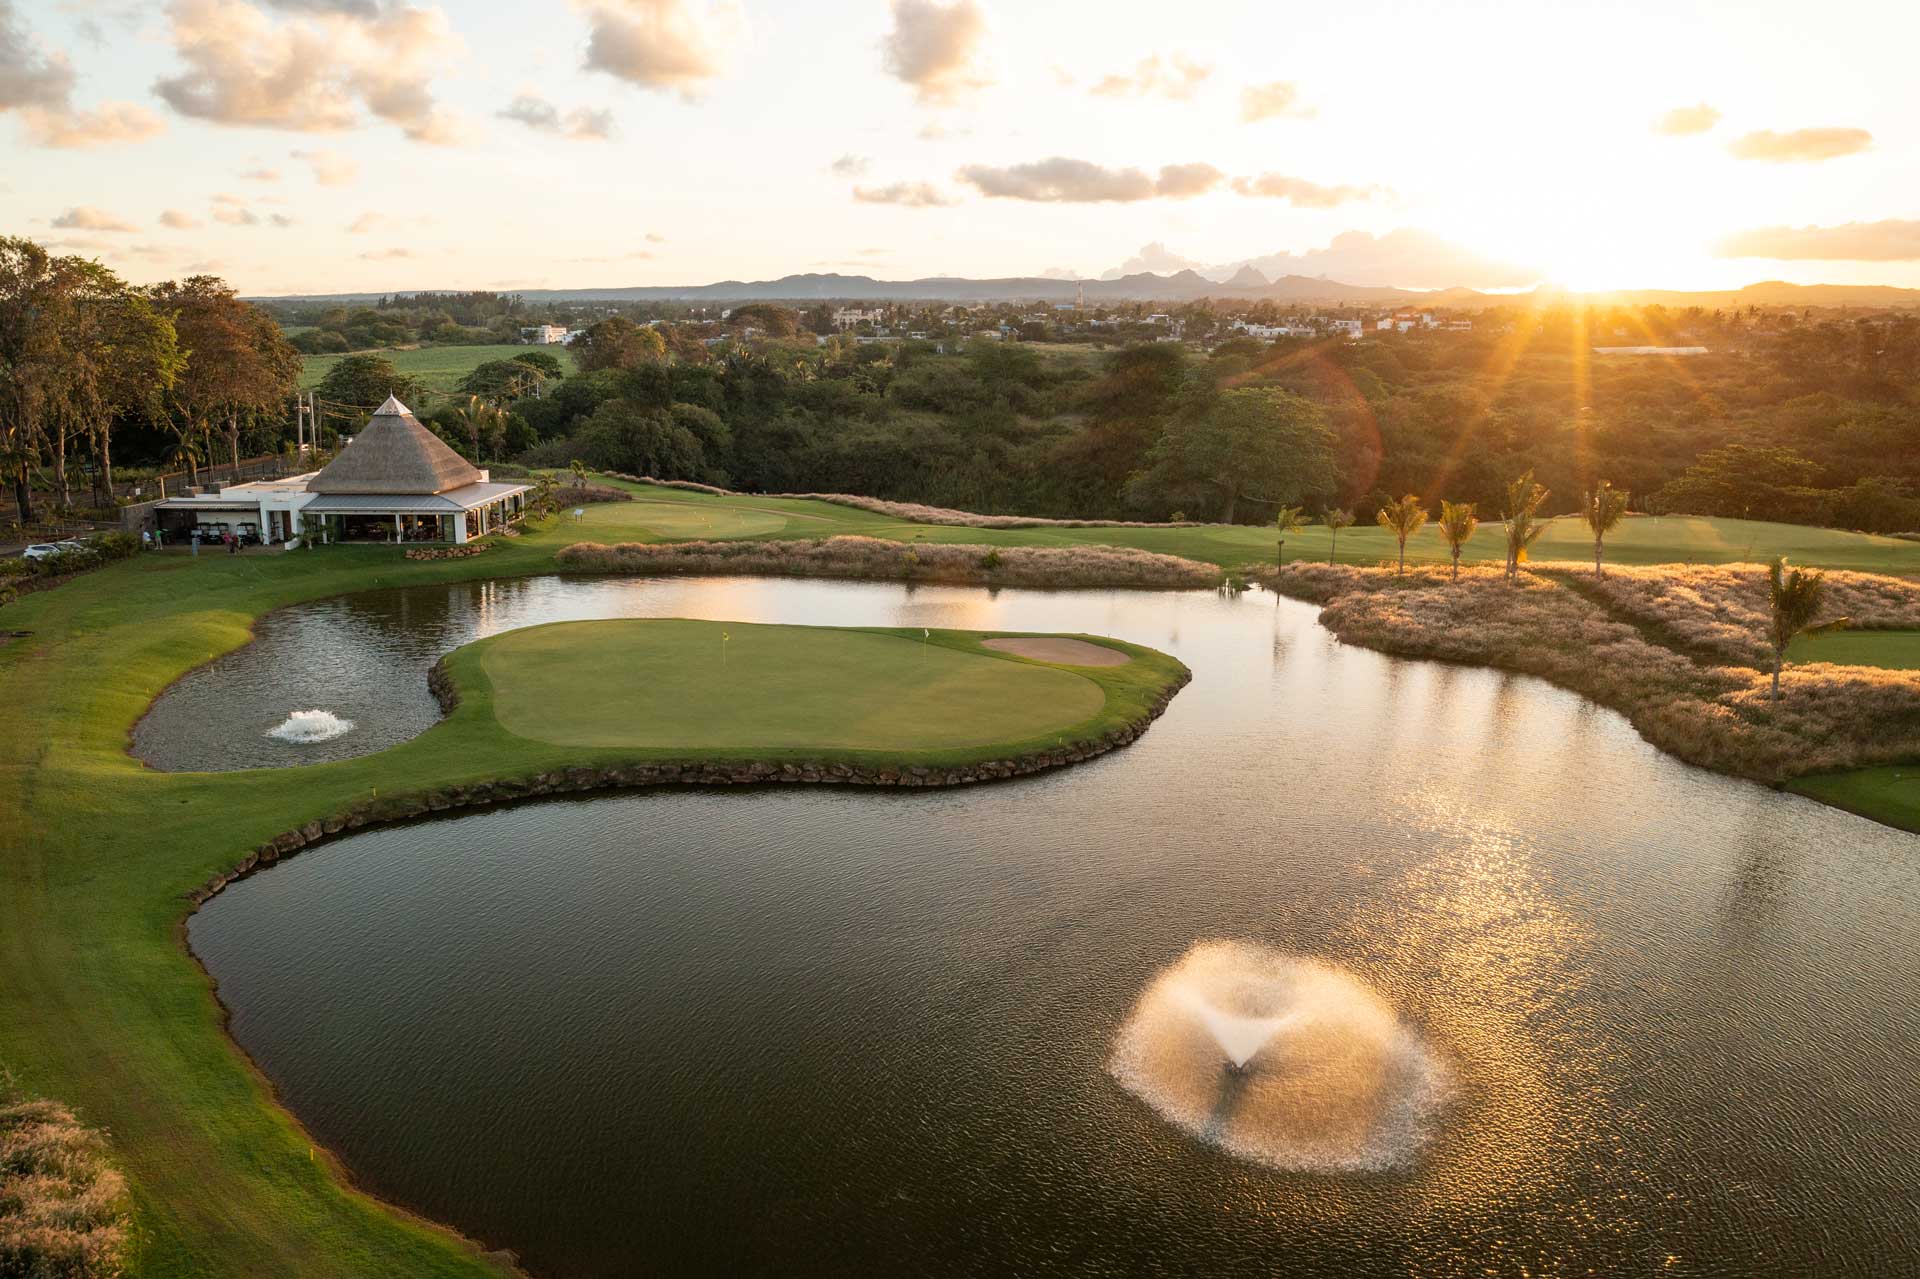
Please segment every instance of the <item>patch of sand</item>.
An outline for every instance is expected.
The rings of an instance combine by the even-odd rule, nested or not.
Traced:
[[[984,640],[982,647],[1045,662],[1084,666],[1116,666],[1128,663],[1132,659],[1122,651],[1076,639],[1062,638],[1030,638],[1009,637]]]

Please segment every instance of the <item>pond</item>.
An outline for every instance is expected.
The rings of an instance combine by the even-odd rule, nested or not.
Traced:
[[[1017,592],[787,581],[541,579],[376,593],[288,610],[224,666],[232,724],[295,710],[250,700],[254,672],[299,671],[299,701],[337,711],[361,726],[313,751],[403,740],[433,721],[423,670],[440,650],[484,633],[560,618],[632,616],[1090,632],[1170,651],[1195,678],[1140,742],[1089,764],[1017,782],[933,793],[778,789],[612,794],[457,815],[345,837],[231,887],[192,918],[190,943],[217,980],[236,1035],[292,1109],[368,1188],[517,1254],[541,1277],[677,1273],[1436,1275],[1615,1272],[1884,1274],[1920,1265],[1920,840],[1808,801],[1686,767],[1646,745],[1619,716],[1534,680],[1386,657],[1335,643],[1306,606],[1266,595]],[[1330,1016],[1383,1007],[1446,1082],[1424,1132],[1376,1159],[1260,1159],[1170,1121],[1115,1075],[1117,1039],[1168,966],[1253,950],[1330,967]],[[179,743],[173,760],[216,766],[201,747]]]

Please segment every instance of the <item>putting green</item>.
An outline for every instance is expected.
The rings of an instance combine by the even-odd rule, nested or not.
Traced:
[[[988,652],[970,632],[921,633],[665,619],[561,623],[521,630],[479,642],[480,665],[492,689],[492,711],[499,725],[517,736],[562,746],[653,748],[812,748],[883,751],[938,750],[1018,742],[1056,735],[1101,713],[1107,697],[1101,686],[1082,674]]]

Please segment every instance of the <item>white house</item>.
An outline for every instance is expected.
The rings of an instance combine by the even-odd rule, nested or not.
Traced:
[[[419,422],[403,404],[391,396],[331,463],[317,472],[285,479],[224,486],[216,493],[185,495],[155,504],[156,521],[170,542],[184,542],[197,529],[205,539],[227,532],[272,544],[303,537],[327,541],[442,542],[463,543],[520,519],[530,485],[491,482],[487,471],[474,467]]]
[[[520,331],[523,341],[536,345],[544,345],[561,344],[567,341],[572,334],[563,326],[548,324],[524,327]]]
[[[1357,319],[1336,319],[1331,321],[1329,327],[1333,332],[1343,334],[1350,339],[1357,339],[1363,336],[1364,330],[1364,321]]]

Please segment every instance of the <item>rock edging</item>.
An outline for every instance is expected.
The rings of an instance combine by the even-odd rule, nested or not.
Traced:
[[[1063,747],[952,767],[859,765],[846,763],[687,760],[572,767],[547,771],[530,777],[477,783],[365,802],[283,833],[258,845],[232,868],[185,894],[195,909],[231,884],[335,835],[454,809],[480,807],[554,795],[601,790],[650,788],[677,785],[704,786],[806,784],[930,788],[976,784],[1029,775],[1093,759],[1139,739],[1192,677],[1184,667],[1138,718],[1090,740]],[[459,703],[458,691],[442,660],[428,672],[429,689],[449,714]]]

